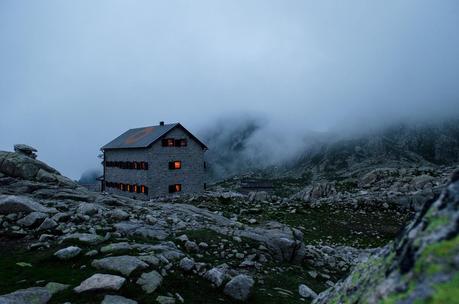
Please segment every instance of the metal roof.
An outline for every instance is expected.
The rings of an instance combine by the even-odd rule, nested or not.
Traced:
[[[139,148],[146,148],[157,141],[168,133],[174,128],[179,127],[185,131],[191,137],[195,140],[205,149],[208,149],[203,143],[187,130],[179,123],[174,123],[172,124],[168,124],[152,126],[147,127],[130,129],[121,135],[102,147],[101,150],[112,149]]]

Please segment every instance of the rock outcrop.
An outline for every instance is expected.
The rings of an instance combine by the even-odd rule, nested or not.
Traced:
[[[348,277],[320,295],[314,302],[315,304],[324,303],[457,303],[457,295],[459,280],[459,171],[452,176],[450,183],[437,200],[426,202],[414,220],[406,229],[399,239],[381,249],[369,257],[366,262],[357,265]]]

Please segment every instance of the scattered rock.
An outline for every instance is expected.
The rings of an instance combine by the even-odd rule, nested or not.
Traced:
[[[184,270],[185,271],[190,271],[194,268],[195,264],[195,262],[191,259],[187,257],[184,257],[180,262],[180,268]]]
[[[254,284],[254,280],[248,275],[240,274],[231,279],[224,287],[224,293],[232,298],[236,300],[242,301],[246,301],[249,297],[252,291],[252,288]]]
[[[112,290],[117,291],[122,287],[126,280],[125,278],[119,276],[106,274],[95,274],[84,281],[78,286],[73,290],[78,293],[89,291],[102,290]]]
[[[0,195],[0,214],[6,214],[22,212],[26,213],[35,212],[50,213],[54,213],[58,211],[53,208],[48,208],[43,206],[43,205],[32,199],[24,196],[4,195]]]
[[[153,293],[161,284],[163,279],[161,275],[156,271],[152,271],[147,273],[143,273],[136,283],[141,286],[143,290],[147,293]]]
[[[222,285],[225,278],[225,269],[215,267],[211,269],[204,274],[204,278],[208,280],[214,285],[217,287],[219,287]]]
[[[127,276],[128,276],[134,271],[140,269],[144,269],[148,267],[148,264],[147,264],[136,257],[130,256],[118,256],[114,257],[109,257],[93,261],[90,265],[98,269],[102,269],[106,270],[115,271]]]
[[[300,284],[298,288],[298,292],[301,297],[304,298],[309,298],[314,299],[317,297],[317,293],[314,292],[314,291],[304,284]]]
[[[41,224],[48,216],[47,214],[40,212],[31,212],[26,216],[18,221],[17,223],[22,226],[27,227],[37,226]]]
[[[162,296],[158,296],[156,299],[157,302],[161,304],[175,304],[175,299],[172,297]]]
[[[137,304],[138,302],[121,296],[113,295],[106,295],[101,303],[102,304]]]
[[[38,228],[39,231],[48,230],[53,229],[59,225],[54,221],[54,220],[50,218],[46,218],[43,222]]]
[[[67,260],[76,257],[81,251],[82,250],[78,247],[74,246],[71,246],[61,249],[54,253],[55,254],[53,255],[62,260]]]

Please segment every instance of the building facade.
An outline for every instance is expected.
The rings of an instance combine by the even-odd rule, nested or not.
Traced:
[[[165,124],[161,122],[159,125],[150,127],[133,129],[129,130],[101,148],[104,156],[104,174],[102,184],[102,191],[128,196],[137,199],[147,199],[155,197],[177,194],[184,194],[199,193],[205,190],[206,186],[207,165],[204,158],[207,147],[179,123],[171,124]]]

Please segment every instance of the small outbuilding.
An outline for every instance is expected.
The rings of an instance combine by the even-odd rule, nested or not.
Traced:
[[[200,193],[206,189],[206,172],[207,165],[204,158],[204,154],[207,149],[206,145],[179,123],[167,124],[161,121],[159,125],[140,128],[130,129],[101,148],[103,155],[103,164],[102,191],[129,196],[138,199],[143,199],[174,194],[183,194]]]

